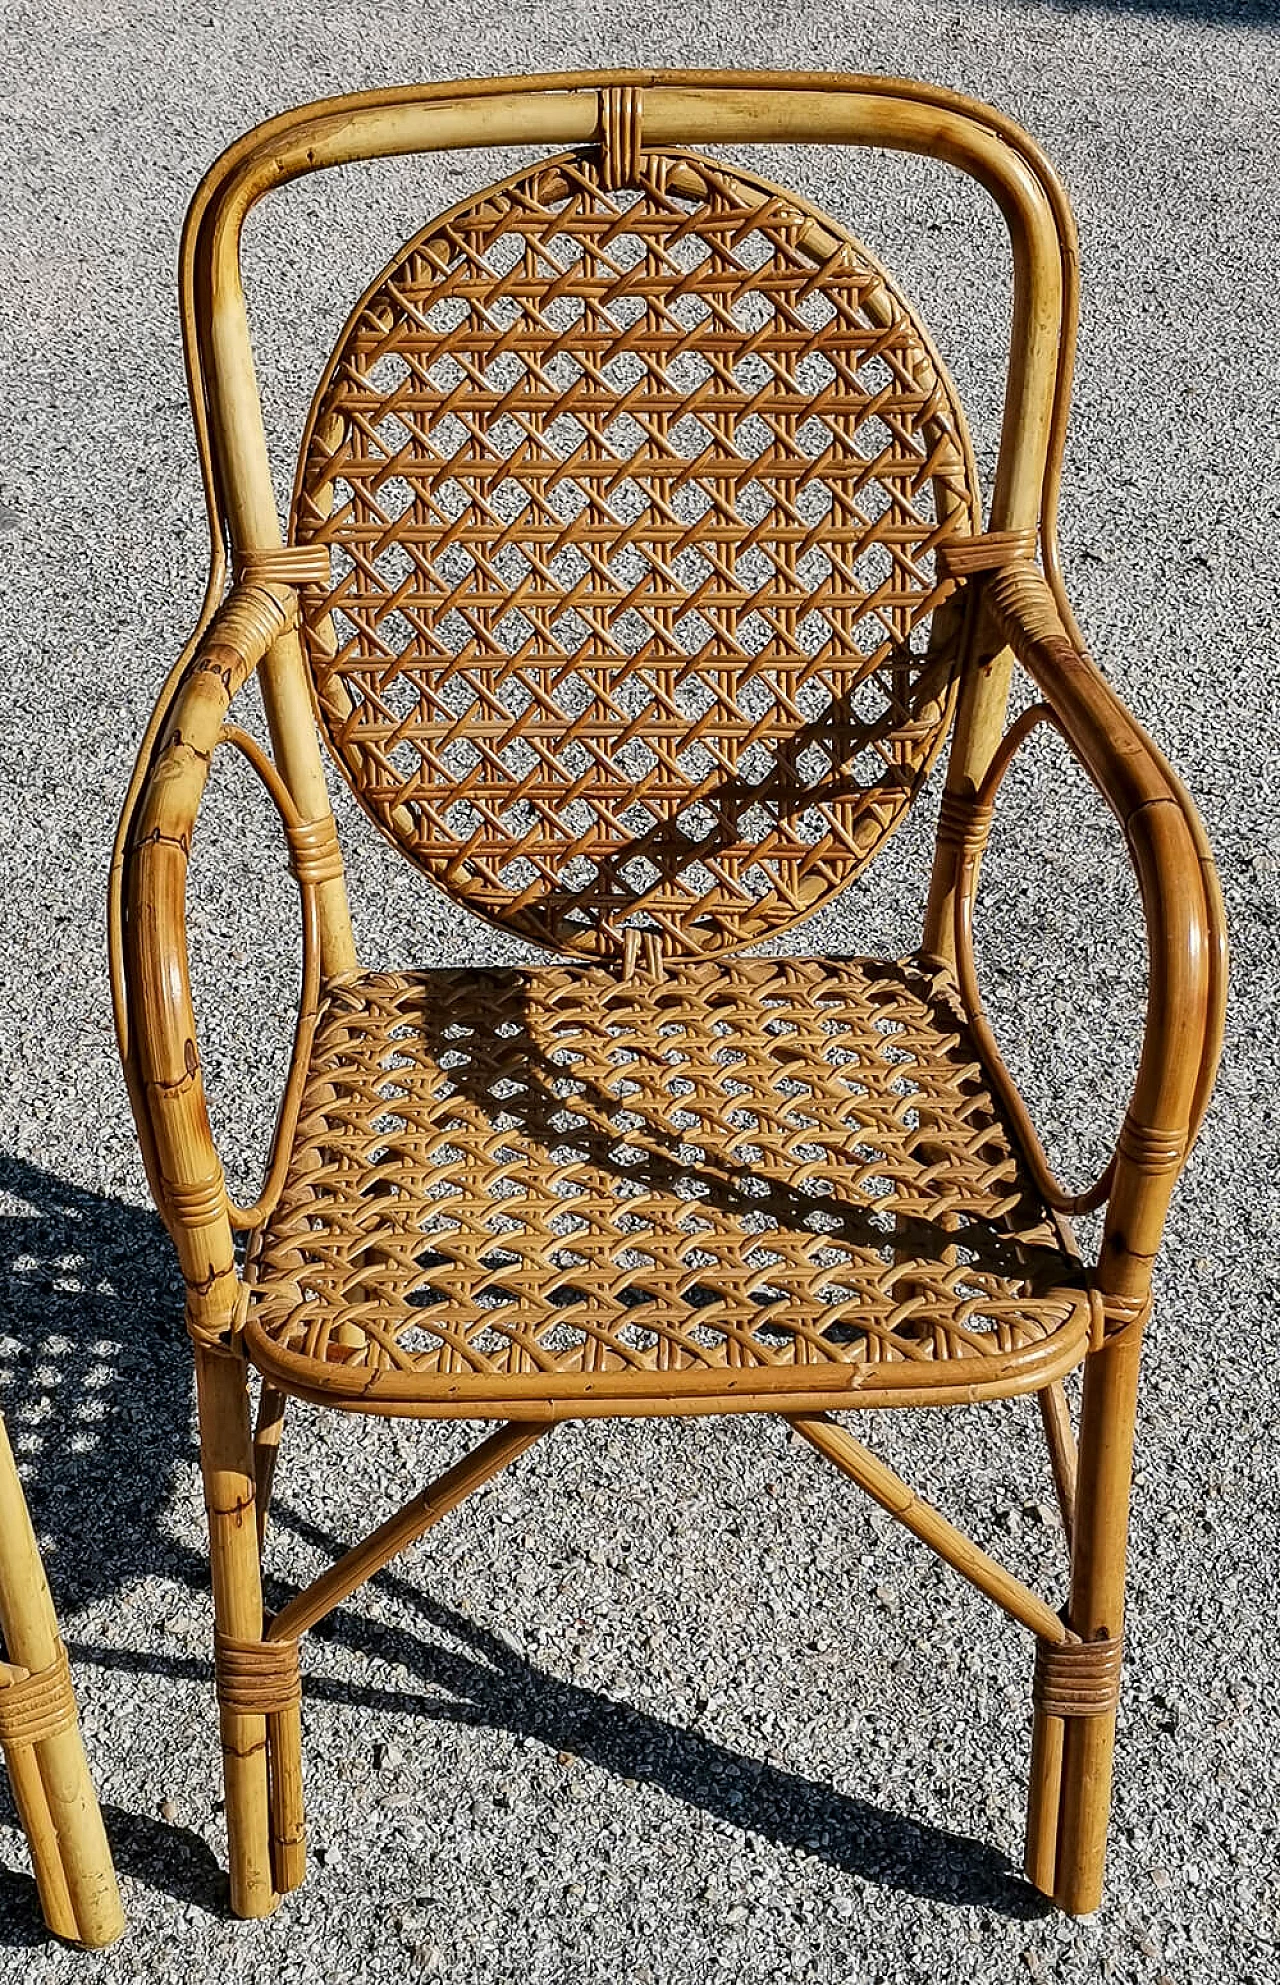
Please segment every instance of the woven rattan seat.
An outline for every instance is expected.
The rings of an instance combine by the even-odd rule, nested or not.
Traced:
[[[751,1398],[761,1368],[800,1395],[887,1394],[941,1381],[960,1399],[1036,1387],[1078,1360],[1089,1320],[1081,1273],[1020,1164],[945,974],[936,963],[753,959],[692,962],[656,978],[585,967],[349,977],[327,994],[283,1192],[253,1248],[246,1348],[255,1365],[291,1388],[369,1405],[431,1401],[470,1414],[527,1409],[529,1402],[667,1399],[677,1372],[698,1400]]]
[[[110,901],[117,1028],[149,1180],[180,1257],[197,1375],[234,1910],[260,1916],[304,1876],[299,1645],[303,1633],[528,1446],[581,1417],[754,1411],[779,1418],[1037,1638],[1027,1875],[1073,1912],[1099,1902],[1122,1645],[1124,1558],[1139,1351],[1169,1197],[1208,1103],[1221,1036],[1226,956],[1214,865],[1190,798],[1084,650],[1058,563],[1056,512],[1076,328],[1075,233],[1062,187],[1027,135],[993,111],[931,88],[873,78],[613,74],[422,86],[298,109],[245,136],[201,183],[183,240],[183,324],[214,547],[206,610],[151,719],[122,817]],[[1150,962],[1141,1058],[1113,1154],[1086,1191],[1060,1186],[981,1007],[973,927],[980,864],[1005,771],[1036,726],[1050,725],[1112,810],[1140,886]],[[187,869],[211,764],[225,745],[244,754],[275,800],[302,909],[302,983],[294,1048],[259,1198],[235,1205],[210,1130],[186,959]],[[485,145],[531,148],[519,171],[472,187],[373,271],[332,275],[350,308],[305,420],[287,516],[264,438],[240,267],[240,229],[257,200],[292,178],[381,156]],[[819,141],[924,152],[992,193],[1011,234],[1012,311],[994,480],[985,499],[959,393],[909,299],[846,225],[737,162],[751,145]],[[1067,1602],[1036,1593],[922,1499],[827,1409],[967,1405],[1031,1394],[1071,1556]],[[266,1619],[261,1553],[289,1398],[356,1413],[505,1421]],[[322,747],[370,821],[434,885],[477,944],[495,924],[539,962],[423,971],[421,931],[387,932],[389,972],[360,965]],[[951,737],[917,953],[901,961],[806,955],[801,926],[886,851]],[[229,720],[234,698],[257,675],[272,748]],[[1006,721],[1015,665],[1037,694]],[[1097,1212],[1101,1239],[1080,1250],[1072,1219]],[[1078,1438],[1064,1380],[1083,1367]]]

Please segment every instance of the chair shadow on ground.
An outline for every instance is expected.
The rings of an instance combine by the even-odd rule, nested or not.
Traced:
[[[18,1210],[0,1214],[0,1266],[5,1305],[0,1325],[0,1401],[21,1460],[36,1528],[56,1543],[46,1557],[56,1604],[63,1618],[152,1574],[207,1590],[206,1561],[171,1535],[167,1515],[180,1466],[193,1460],[191,1363],[181,1322],[181,1288],[166,1235],[155,1215],[66,1183],[23,1160],[2,1156],[0,1190]],[[998,1851],[975,1840],[887,1811],[538,1669],[492,1634],[387,1568],[377,1580],[422,1622],[429,1639],[361,1617],[356,1600],[313,1630],[372,1662],[398,1664],[438,1695],[311,1677],[306,1697],[520,1734],[584,1759],[618,1778],[650,1783],[692,1807],[874,1883],[936,1901],[974,1905],[1025,1920],[1046,1907]],[[108,1804],[106,1820],[120,1869],[183,1903],[225,1910],[223,1875],[204,1840],[183,1828]],[[139,1654],[84,1640],[70,1632],[70,1651],[83,1699],[92,1699],[94,1668],[182,1678],[211,1689],[211,1664],[166,1652]],[[43,1937],[29,1876],[0,1869],[0,1947],[37,1944]],[[335,1556],[343,1546],[277,1499],[272,1519]]]

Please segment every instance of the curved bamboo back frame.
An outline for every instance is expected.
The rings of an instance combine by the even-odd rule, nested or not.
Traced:
[[[291,111],[248,134],[211,169],[192,203],[182,253],[183,333],[214,549],[204,621],[226,584],[225,534],[236,557],[272,552],[281,545],[240,276],[239,248],[244,219],[265,193],[309,171],[382,156],[477,145],[581,146],[640,130],[648,146],[730,143],[843,143],[899,149],[939,158],[981,182],[1000,206],[1011,234],[1014,292],[1004,422],[988,525],[992,532],[1040,533],[1045,565],[1065,618],[1070,614],[1058,577],[1054,523],[1077,315],[1075,238],[1069,208],[1051,168],[1022,130],[998,113],[942,90],[887,79],[778,73],[600,72],[433,85],[350,96]],[[263,667],[264,692],[278,765],[304,820],[328,811],[304,663],[295,632],[279,640]],[[957,733],[963,761],[984,773],[984,742],[999,732],[1006,683],[996,669],[965,685]],[[342,882],[335,877],[322,892],[321,920],[326,969],[341,969],[353,958]]]

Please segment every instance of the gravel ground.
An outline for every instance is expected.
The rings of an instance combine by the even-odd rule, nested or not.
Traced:
[[[0,1181],[6,1298],[0,1387],[47,1549],[132,1926],[116,1953],[85,1959],[44,1938],[11,1809],[0,1810],[0,1978],[635,1981],[1226,1980],[1280,1980],[1276,1884],[1273,1271],[1276,1212],[1277,730],[1271,633],[1276,599],[1276,13],[1248,5],[1136,9],[873,0],[853,16],[822,5],[784,22],[764,3],[518,1],[479,19],[455,6],[160,5],[154,0],[5,5],[6,290],[0,482],[6,680],[0,774],[8,1017],[0,1041]],[[1132,1560],[1132,1635],[1106,1907],[1080,1924],[1043,1911],[1016,1875],[1028,1748],[1030,1650],[1023,1637],[768,1422],[564,1428],[314,1636],[306,1713],[313,1872],[269,1924],[237,1926],[226,1915],[200,1500],[175,1276],[142,1179],[111,1040],[101,915],[109,839],[139,727],[199,599],[204,549],[172,299],[177,227],[196,177],[226,140],[282,103],[361,84],[609,61],[846,67],[930,76],[1020,115],[1061,167],[1082,223],[1086,306],[1063,540],[1078,607],[1104,667],[1191,779],[1222,864],[1237,958],[1228,1054],[1211,1117],[1171,1218],[1143,1401]],[[1011,1058],[1076,1174],[1115,1132],[1142,981],[1134,902],[1113,836],[1044,744],[1014,774],[985,885],[986,972]],[[268,411],[286,465],[313,375],[365,271],[492,162],[450,158],[361,171],[349,208],[325,179],[288,190],[249,242]],[[251,853],[264,815],[234,770],[212,792],[194,940],[222,1136],[246,1176],[282,1056],[290,943],[259,938],[270,915],[292,931],[286,885]],[[899,269],[939,335],[989,450],[1006,276],[994,219],[938,168],[813,158],[762,161],[823,199]],[[1062,1562],[1032,1410],[878,1422],[884,1453],[1051,1590]],[[301,1411],[280,1501],[275,1569],[298,1580],[463,1443],[463,1432],[353,1426]],[[398,870],[344,806],[370,960],[513,955]],[[872,950],[911,942],[930,828],[927,807],[861,886],[810,930],[811,944]]]

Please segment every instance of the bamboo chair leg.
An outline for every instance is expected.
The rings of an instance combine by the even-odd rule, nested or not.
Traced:
[[[1064,1719],[1049,1714],[1038,1706],[1034,1709],[1024,1861],[1026,1879],[1046,1896],[1054,1897],[1064,1741]]]
[[[269,1790],[271,1821],[271,1856],[274,1885],[281,1895],[301,1886],[306,1869],[300,1708],[294,1707],[268,1717]],[[289,1396],[263,1380],[254,1435],[257,1531],[260,1552],[264,1544],[280,1447]]]
[[[1063,1384],[1059,1379],[1038,1393],[1037,1400],[1049,1453],[1055,1493],[1068,1546],[1072,1540],[1078,1459],[1070,1412]]]
[[[288,1399],[287,1395],[263,1380],[254,1435],[254,1451],[258,1540],[260,1549],[264,1542]]]
[[[1081,1642],[1118,1641],[1122,1631],[1132,1459],[1141,1331],[1133,1327],[1090,1356],[1086,1363],[1074,1524],[1069,1625]],[[1100,1905],[1110,1810],[1116,1712],[1114,1701],[1101,1713],[1057,1717],[1036,1709],[1026,1864],[1026,1874],[1069,1914],[1088,1915]]]
[[[196,1347],[196,1367],[202,1465],[209,1530],[215,1621],[220,1632],[241,1641],[260,1641],[263,1629],[261,1569],[256,1516],[256,1489],[246,1369],[241,1357]],[[261,1917],[271,1913],[277,1902],[271,1867],[266,1716],[240,1713],[220,1706],[232,1911],[241,1918]]]
[[[268,1717],[270,1778],[271,1861],[275,1885],[281,1895],[300,1887],[306,1873],[305,1814],[303,1792],[301,1710],[296,1706]]]
[[[29,1844],[44,1919],[53,1934],[95,1949],[112,1943],[124,1932],[125,1924],[111,1856],[75,1716],[67,1725],[30,1743],[6,1745],[5,1756],[17,1807]],[[12,1663],[35,1674],[52,1668],[60,1657],[61,1644],[51,1599],[6,1430],[0,1419],[0,1623]]]

